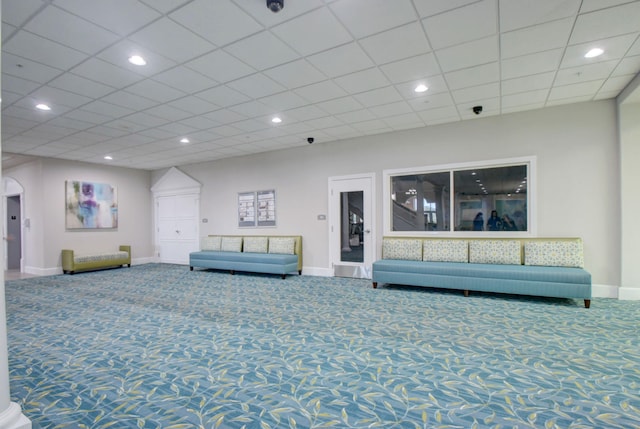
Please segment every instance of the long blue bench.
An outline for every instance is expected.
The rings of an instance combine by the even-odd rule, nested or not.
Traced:
[[[591,294],[591,274],[581,267],[582,243],[580,239],[537,239],[511,240],[511,251],[521,253],[512,256],[511,263],[474,263],[474,257],[470,250],[468,262],[464,262],[464,256],[453,257],[451,249],[439,255],[434,240],[425,245],[421,238],[423,249],[430,249],[430,256],[426,255],[427,250],[423,250],[422,257],[418,261],[416,239],[391,238],[385,237],[383,241],[383,258],[386,239],[394,244],[387,249],[396,248],[396,256],[391,249],[387,251],[387,258],[374,262],[372,274],[373,288],[382,283],[463,290],[466,297],[472,291],[582,299],[586,308],[590,308]],[[522,264],[520,255],[525,255],[525,262],[571,265],[576,266],[557,266]],[[398,255],[397,249],[399,243],[413,248],[412,252],[402,252]],[[526,258],[527,247],[538,253],[535,257]],[[475,242],[483,240],[469,240],[469,246],[474,247]],[[458,241],[457,245],[461,251],[463,241]],[[397,256],[414,259],[391,259]],[[515,249],[513,241],[517,242],[519,247]],[[430,259],[441,259],[435,261],[425,260]],[[499,240],[490,240],[494,243]]]
[[[190,253],[190,270],[193,271],[195,267],[210,269],[227,270],[233,274],[237,271],[258,273],[279,274],[284,279],[287,274],[296,273],[300,275],[302,271],[302,236],[209,236],[203,242],[202,250]]]

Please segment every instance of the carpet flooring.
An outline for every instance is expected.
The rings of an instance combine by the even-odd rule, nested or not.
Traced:
[[[352,428],[640,428],[640,302],[594,299],[589,310],[579,300],[539,298],[507,295],[473,294],[466,299],[461,292],[385,285],[373,290],[368,280],[303,276],[286,277],[218,272],[164,264],[147,264],[134,267],[72,275],[41,277],[6,282],[6,289],[11,397],[38,428]]]

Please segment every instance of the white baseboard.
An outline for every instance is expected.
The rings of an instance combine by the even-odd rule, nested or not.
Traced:
[[[39,276],[47,276],[61,274],[63,273],[62,267],[44,268],[25,266],[24,269],[24,273]]]
[[[302,272],[303,275],[315,276],[326,277],[333,277],[334,274],[332,269],[327,268],[313,267],[303,267]]]
[[[149,263],[153,263],[157,262],[157,258],[152,256],[153,257],[138,258],[132,259],[132,265],[140,265]]]
[[[620,287],[619,290],[618,299],[623,300],[640,300],[640,288],[638,287]]]

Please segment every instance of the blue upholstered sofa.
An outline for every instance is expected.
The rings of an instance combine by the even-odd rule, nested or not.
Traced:
[[[590,308],[591,294],[591,275],[583,267],[583,241],[577,238],[477,239],[451,239],[383,237],[382,259],[374,262],[372,278],[374,288],[383,283],[443,288],[463,290],[466,297],[472,291],[582,299],[586,308]]]
[[[190,268],[191,272],[196,267],[211,269],[228,270],[233,274],[237,271],[246,272],[278,274],[284,279],[287,274],[295,273],[302,274],[302,236],[232,236],[226,235],[224,236],[210,236],[202,238],[201,251],[190,253]]]

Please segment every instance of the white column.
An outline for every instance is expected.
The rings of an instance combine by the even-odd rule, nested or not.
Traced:
[[[16,403],[10,401],[7,336],[6,319],[6,304],[4,278],[4,269],[0,271],[0,429],[31,429],[31,422],[22,414],[20,406]],[[0,261],[4,261],[4,256],[5,248],[4,241],[0,247]],[[7,216],[3,209],[0,220]],[[0,156],[2,151],[0,137]],[[1,8],[0,6],[0,22],[1,20]],[[0,178],[2,173],[0,165]],[[1,118],[0,120],[0,130],[1,128]],[[3,199],[5,195],[0,195]],[[4,237],[5,231],[2,231]]]

